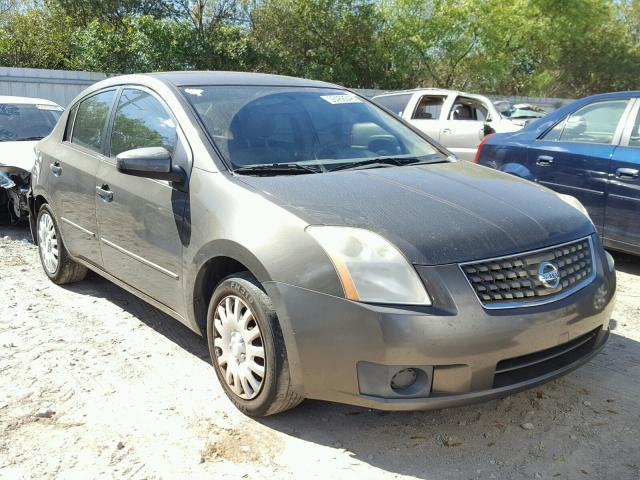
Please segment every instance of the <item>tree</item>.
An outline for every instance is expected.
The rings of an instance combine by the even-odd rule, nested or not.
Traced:
[[[379,48],[378,33],[382,25],[382,19],[377,3],[353,0],[267,0],[254,8],[251,13],[251,38],[258,55],[258,70],[338,82],[355,87],[375,87],[385,77],[384,73],[387,66],[386,53]]]
[[[169,18],[176,14],[176,8],[173,1],[167,0],[45,0],[45,6],[49,9],[62,11],[66,15],[74,20],[75,24],[80,27],[87,27],[94,21],[110,24],[114,27],[124,23],[126,19],[132,16],[150,16],[154,18]]]
[[[5,66],[62,69],[67,67],[71,52],[71,39],[72,31],[70,19],[57,10],[44,10],[30,9],[23,12],[15,11],[0,17],[0,65]]]
[[[193,57],[188,53],[193,50],[191,29],[188,22],[158,19],[148,16],[130,16],[121,19],[118,26],[93,20],[87,27],[76,31],[73,36],[74,59],[69,63],[73,69],[119,73],[148,72],[166,70],[177,70],[193,68]]]

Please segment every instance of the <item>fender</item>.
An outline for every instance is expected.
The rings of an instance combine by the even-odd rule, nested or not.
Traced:
[[[526,167],[522,164],[516,163],[510,162],[512,163],[507,163],[501,166],[500,171],[517,176],[524,179],[532,181],[536,181],[534,174]]]
[[[186,261],[184,276],[184,290],[186,310],[186,315],[192,325],[198,326],[198,313],[196,310],[197,297],[200,285],[199,284],[203,279],[203,274],[206,263],[216,258],[225,257],[230,258],[244,265],[251,274],[255,276],[258,281],[262,283],[272,280],[272,278],[265,267],[251,251],[236,242],[226,239],[217,239],[202,246],[196,253],[191,261]],[[201,305],[202,308],[206,308],[206,305]]]

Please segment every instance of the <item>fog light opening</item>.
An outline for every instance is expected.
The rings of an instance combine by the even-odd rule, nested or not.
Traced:
[[[391,379],[390,386],[395,392],[400,393],[408,389],[413,386],[417,382],[419,375],[419,370],[412,368],[405,368],[395,373]]]

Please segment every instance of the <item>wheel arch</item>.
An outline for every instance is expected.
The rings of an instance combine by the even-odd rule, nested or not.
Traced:
[[[41,194],[32,195],[34,194],[28,196],[29,220],[29,224],[33,243],[36,245],[38,244],[37,231],[36,225],[38,213],[42,205],[49,203],[45,197]]]
[[[221,240],[212,243],[202,248],[194,260],[195,266],[194,273],[191,277],[191,287],[186,290],[191,293],[190,304],[194,321],[200,330],[201,334],[206,335],[206,316],[209,302],[214,290],[224,278],[235,273],[247,271],[260,283],[271,280],[270,276],[265,267],[252,252],[235,242],[225,240]]]

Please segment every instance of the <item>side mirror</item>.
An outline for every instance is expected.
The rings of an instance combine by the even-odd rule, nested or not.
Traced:
[[[495,133],[495,129],[490,125],[488,123],[484,123],[483,130],[483,137],[488,135],[491,134]]]
[[[134,176],[170,181],[179,183],[184,181],[186,176],[184,171],[181,167],[172,165],[172,161],[171,154],[163,147],[149,147],[130,150],[118,154],[116,158],[116,167],[119,172]]]

